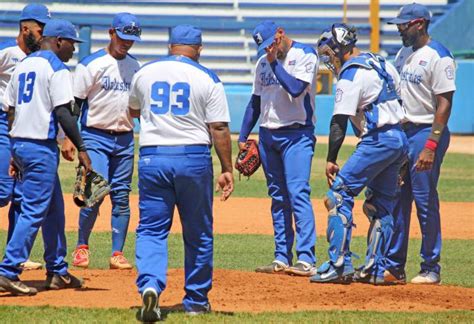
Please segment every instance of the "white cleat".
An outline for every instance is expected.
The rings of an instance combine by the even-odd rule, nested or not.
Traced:
[[[434,272],[429,271],[425,270],[426,271],[420,271],[420,273],[410,281],[413,284],[424,284],[435,285],[440,284],[441,280],[440,275]]]

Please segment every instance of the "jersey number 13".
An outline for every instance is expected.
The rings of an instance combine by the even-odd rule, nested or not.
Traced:
[[[23,73],[19,74],[19,79],[18,100],[18,104],[26,103],[30,102],[32,98],[34,85],[36,77],[36,73],[34,72],[30,72],[28,73]]]

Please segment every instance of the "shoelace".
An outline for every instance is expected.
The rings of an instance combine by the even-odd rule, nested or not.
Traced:
[[[128,261],[123,255],[117,255],[112,257],[113,261],[121,264],[125,264],[129,262]]]

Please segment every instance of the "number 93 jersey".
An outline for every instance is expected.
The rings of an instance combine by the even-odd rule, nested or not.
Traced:
[[[171,56],[164,59],[151,62],[143,66],[135,75],[132,81],[129,103],[130,109],[141,110],[140,123],[140,146],[211,144],[211,139],[207,124],[215,122],[230,122],[227,102],[223,86],[216,74],[189,58],[182,56]]]
[[[16,68],[9,83],[5,92],[4,101],[5,105],[15,107],[15,118],[10,135],[15,138],[24,138],[42,140],[50,139],[55,141],[58,131],[58,124],[54,110],[55,107],[73,102],[72,79],[69,69],[52,51],[43,50],[34,53],[25,58]]]

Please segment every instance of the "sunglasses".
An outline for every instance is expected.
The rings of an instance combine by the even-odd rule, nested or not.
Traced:
[[[424,19],[422,18],[418,18],[413,20],[412,20],[406,23],[400,24],[398,25],[401,30],[405,30],[414,25],[418,23],[420,23],[424,22]]]
[[[142,31],[142,30],[140,27],[136,26],[126,26],[122,27],[118,27],[114,29],[117,31],[121,31],[120,32],[126,35],[140,36]]]

